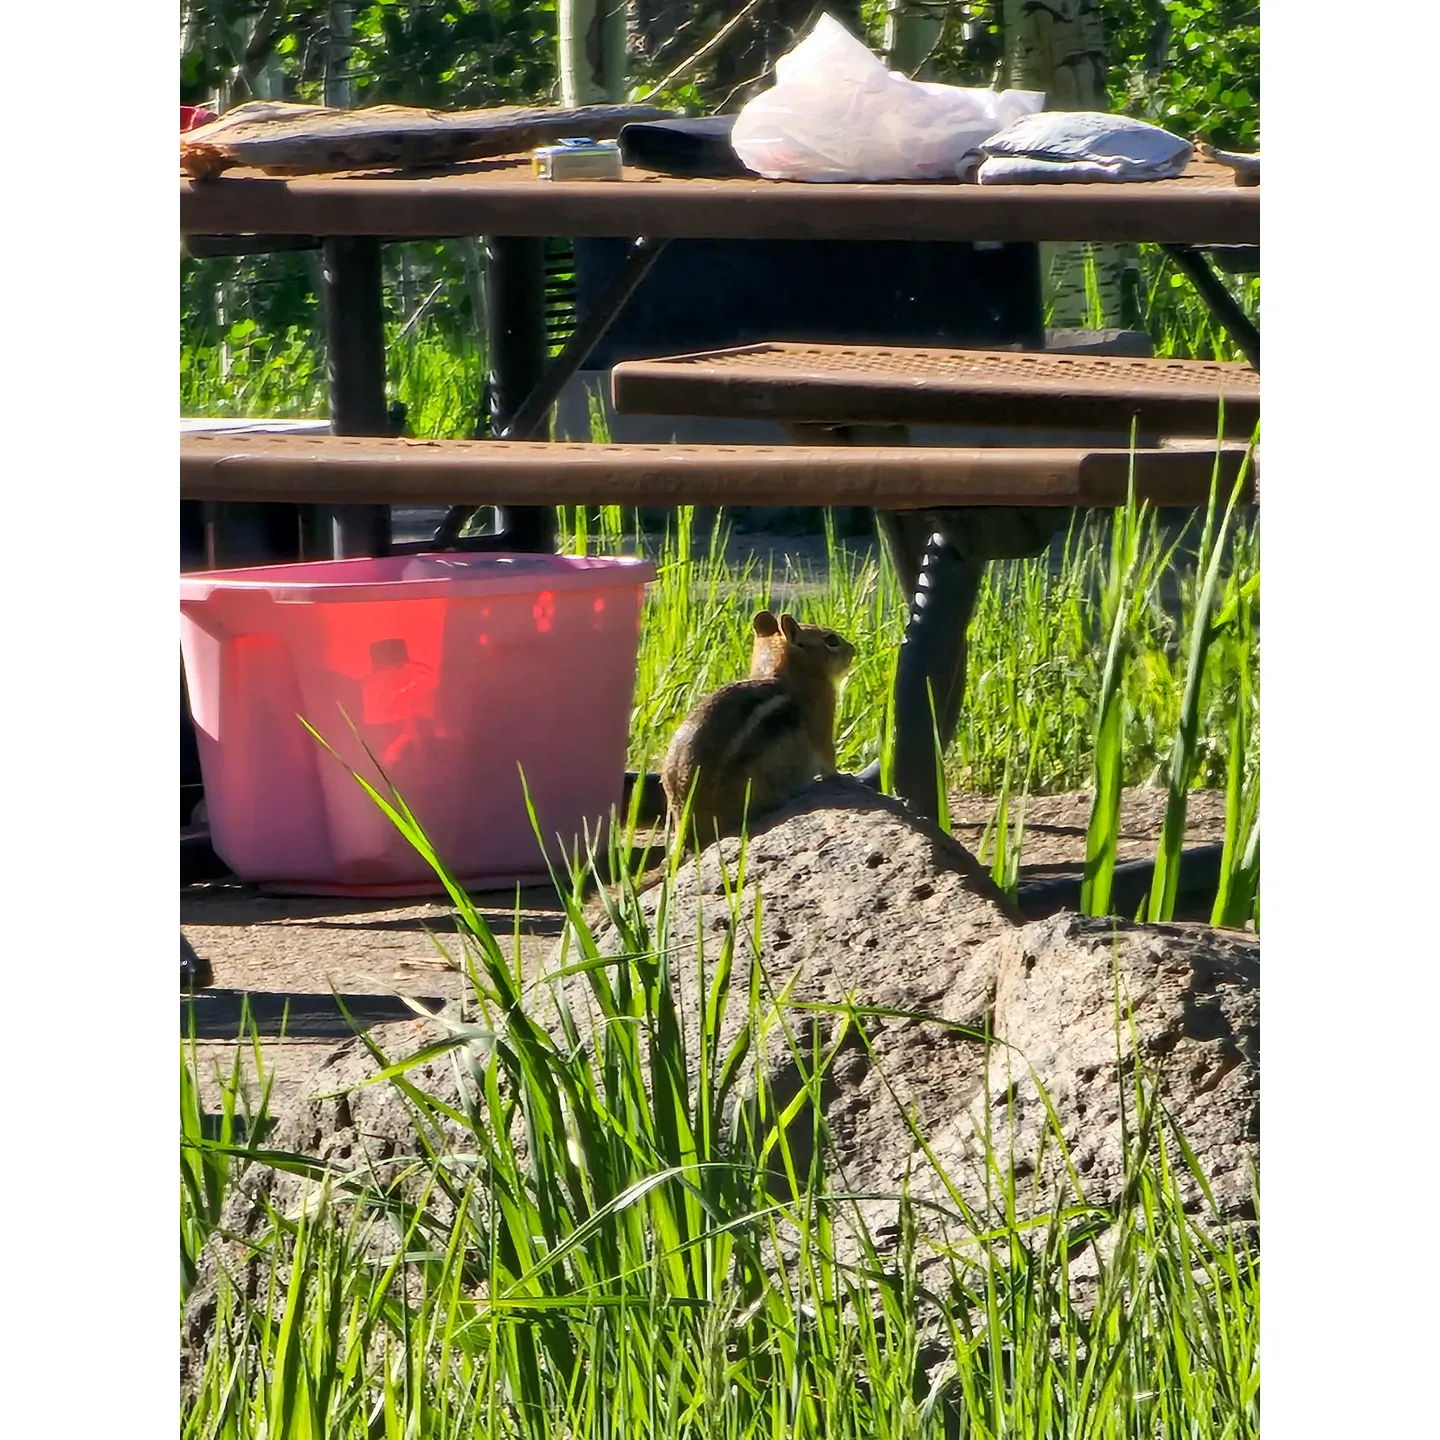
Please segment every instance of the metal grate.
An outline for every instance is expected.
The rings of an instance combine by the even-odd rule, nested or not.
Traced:
[[[996,384],[1077,385],[1118,393],[1162,387],[1230,393],[1259,394],[1259,374],[1244,364],[1131,357],[870,346],[859,347],[786,344],[765,344],[646,362],[651,368],[702,369],[719,380],[729,373],[757,372],[817,376],[839,381],[850,375],[882,378],[909,385],[941,381],[986,385]]]
[[[1247,439],[1259,418],[1259,375],[1246,364],[1101,355],[918,347],[766,343],[701,353],[621,363],[612,372],[613,399],[619,412],[767,420],[775,423],[959,425],[1128,432],[1133,420],[1141,434],[1215,436],[1222,401],[1227,436]]]

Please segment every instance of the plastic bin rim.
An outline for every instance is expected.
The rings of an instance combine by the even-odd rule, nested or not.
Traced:
[[[508,557],[504,553],[475,556],[441,553],[388,559],[442,559],[475,572],[378,580],[283,579],[276,571],[349,563],[324,561],[294,566],[265,566],[242,569],[194,572],[180,576],[180,603],[203,603],[217,592],[263,594],[278,603],[335,603],[431,599],[443,597],[525,594],[560,590],[629,587],[655,580],[655,563],[639,557],[583,557],[516,555],[518,559],[569,560],[587,559],[587,565],[545,566],[540,573],[528,566],[511,571],[494,567],[494,562]]]

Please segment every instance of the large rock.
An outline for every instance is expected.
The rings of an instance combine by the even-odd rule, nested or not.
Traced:
[[[1125,1130],[1135,1144],[1142,1098],[1135,1089],[1136,1064],[1161,1103],[1150,1125],[1167,1130],[1168,1157],[1187,1209],[1200,1210],[1203,1195],[1172,1135],[1177,1128],[1201,1165],[1221,1220],[1252,1220],[1259,1133],[1259,951],[1255,936],[1196,925],[1152,925],[1060,914],[995,939],[986,958],[997,978],[993,1025],[1006,1050],[993,1058],[986,1105],[1005,1109],[1022,1167],[1033,1167],[1042,1131],[1053,1133],[1057,1121],[1089,1201],[1113,1206],[1120,1196],[1126,1171]],[[1057,1179],[1061,1159],[1052,1143],[1048,1169]],[[1056,1119],[1051,1120],[1035,1085],[1042,1084]],[[1122,1130],[1121,1102],[1128,1106]]]
[[[1258,1175],[1259,1089],[1259,949],[1255,936],[1196,925],[1151,925],[1063,913],[996,937],[976,961],[995,976],[994,1034],[985,1087],[951,1123],[928,1137],[939,1167],[978,1215],[987,1216],[986,1195],[1001,1197],[1011,1188],[1018,1218],[1051,1214],[1056,1204],[1090,1207],[1087,1220],[1072,1220],[1069,1276],[1072,1304],[1087,1311],[1097,1295],[1099,1256],[1110,1254],[1121,1231],[1110,1223],[1136,1207],[1135,1181],[1142,1171],[1158,1184],[1162,1154],[1182,1209],[1217,1241],[1232,1230],[1247,1244],[1257,1240],[1254,1188]],[[918,1176],[913,1193],[948,1209],[949,1189],[931,1169]],[[971,1250],[962,1227],[939,1226],[946,1247]],[[987,1219],[999,1225],[1005,1202],[992,1202]],[[1037,1228],[1027,1239],[1037,1245],[1045,1232]]]
[[[1258,942],[1250,935],[1187,925],[1146,925],[1061,915],[1024,927],[975,859],[949,837],[863,786],[839,779],[815,788],[751,837],[738,889],[739,841],[727,840],[684,864],[673,888],[640,897],[651,954],[666,954],[692,1066],[705,985],[727,940],[735,960],[718,1052],[724,1056],[747,1018],[752,958],[762,968],[761,1011],[769,1014],[736,1085],[742,1103],[763,1078],[780,1106],[798,1093],[814,1057],[835,1051],[819,1089],[831,1188],[859,1196],[854,1211],[883,1248],[897,1243],[901,1191],[914,1196],[921,1237],[951,1247],[970,1244],[964,1210],[986,1225],[1000,1219],[994,1160],[1013,1178],[1019,1213],[1042,1213],[1075,1186],[1057,1145],[1058,1129],[1087,1205],[1114,1212],[1125,1196],[1127,1145],[1165,1143],[1187,1210],[1209,1209],[1172,1135],[1178,1126],[1214,1194],[1219,1221],[1249,1225],[1258,1142]],[[268,1143],[385,1177],[422,1150],[409,1107],[387,1083],[308,1103]],[[564,941],[529,993],[535,1018],[555,1025],[557,1004],[567,1004],[583,1043],[596,1044],[601,1021],[587,977],[548,973],[577,957]],[[303,1183],[254,1167],[231,1199],[224,1226],[236,1235],[255,1235],[269,1206],[298,1205]],[[196,1363],[206,1345],[218,1268],[240,1269],[243,1289],[257,1280],[241,1249],[217,1242],[208,1249],[187,1315],[187,1349]],[[406,1078],[452,1105],[464,1106],[452,1064],[441,1058],[410,1071]],[[354,1087],[375,1074],[375,1064],[357,1043],[338,1053],[323,1089]],[[788,1132],[796,1161],[804,1167],[811,1117],[802,1110]],[[436,1147],[473,1150],[461,1128],[447,1124],[432,1138]],[[860,1258],[842,1215],[834,1232],[841,1259]],[[602,953],[618,954],[621,939],[612,931],[597,936]],[[848,1021],[837,1008],[852,1004],[869,1011]],[[945,1181],[914,1139],[923,1134]]]
[[[816,786],[754,831],[740,876],[740,840],[726,839],[683,864],[660,917],[661,891],[644,892],[639,901],[649,928],[645,944],[673,955],[672,978],[693,1072],[703,975],[707,987],[727,932],[736,939],[731,991],[719,1035],[718,1054],[725,1055],[749,1018],[747,1002],[758,896],[761,964],[770,1021],[755,1054],[777,1108],[786,1106],[804,1084],[802,1058],[825,1053],[841,1038],[842,1014],[800,1007],[855,1005],[922,1013],[933,1019],[864,1017],[874,1057],[851,1025],[824,1083],[824,1120],[839,1161],[867,1178],[898,1185],[913,1149],[889,1095],[912,1107],[922,1129],[948,1120],[983,1088],[984,1048],[975,1038],[987,1025],[995,979],[985,943],[1019,924],[1018,914],[973,855],[936,827],[918,819],[899,802],[841,776]],[[593,1032],[602,1019],[587,980],[572,976],[559,987],[573,1015]],[[811,1124],[803,1114],[787,1131],[796,1164],[806,1165]],[[596,935],[601,954],[618,954],[623,943],[613,928]],[[563,940],[552,959],[552,969],[573,958]],[[783,1026],[775,1022],[774,997],[784,995]],[[753,1068],[743,1094],[755,1090]]]
[[[1213,1192],[1217,1220],[1251,1221],[1258,1140],[1258,943],[1254,936],[1193,925],[1147,925],[1062,914],[1024,927],[973,856],[895,803],[841,780],[815,789],[750,839],[743,887],[735,888],[740,842],[727,840],[684,866],[668,898],[664,927],[645,938],[668,955],[688,1043],[700,1013],[698,953],[705,953],[707,983],[726,932],[736,934],[735,970],[719,1048],[723,1055],[743,1024],[757,890],[760,894],[760,956],[771,997],[784,995],[789,1035],[772,1022],[746,1076],[752,1093],[761,1071],[779,1107],[799,1092],[808,1057],[827,1054],[840,1037],[841,1014],[797,1007],[853,1003],[895,1013],[864,1016],[867,1046],[852,1029],[823,1077],[821,1101],[834,1187],[870,1195],[856,1205],[870,1232],[894,1237],[901,1189],[932,1203],[921,1226],[948,1246],[962,1236],[942,1218],[956,1213],[948,1180],[972,1213],[1000,1221],[1004,1207],[995,1161],[1011,1175],[1021,1212],[1044,1213],[1058,1195],[1113,1213],[1123,1200],[1128,1145],[1167,1143],[1166,1155],[1187,1210],[1210,1209],[1173,1134],[1178,1127]],[[571,977],[561,987],[574,1016],[600,1023],[584,978]],[[791,1126],[792,1150],[803,1165],[810,1124]],[[641,897],[651,927],[660,925],[658,893]],[[944,1178],[929,1164],[913,1132],[923,1134]],[[599,936],[601,953],[618,953],[616,934]]]

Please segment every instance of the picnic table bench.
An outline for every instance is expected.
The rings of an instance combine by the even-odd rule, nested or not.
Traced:
[[[1239,475],[1246,447],[1236,444],[1135,449],[979,448],[671,445],[435,440],[302,434],[201,433],[181,436],[181,498],[295,502],[333,505],[401,504],[478,506],[488,504],[763,505],[781,495],[800,505],[859,505],[883,511],[919,511],[958,507],[1114,507],[1125,504],[1132,473],[1136,496],[1160,506],[1204,505],[1217,472],[1225,494]]]
[[[1163,433],[1212,437],[1211,444],[1150,446],[1131,453],[1110,447],[927,448],[866,443],[863,431],[837,437],[860,443],[782,447],[551,445],[537,442],[555,398],[608,330],[672,239],[745,239],[1141,242],[1165,244],[1258,371],[1258,332],[1206,264],[1205,247],[1258,248],[1259,188],[1235,187],[1229,169],[1198,160],[1177,180],[1111,185],[784,185],[756,179],[677,179],[628,169],[622,182],[539,182],[519,156],[464,164],[438,174],[322,175],[285,180],[236,170],[214,180],[181,180],[181,232],[210,239],[211,254],[313,245],[323,249],[333,435],[192,435],[182,438],[182,497],[315,502],[334,507],[335,554],[383,553],[390,546],[388,504],[430,501],[454,506],[431,548],[545,548],[553,541],[549,507],[562,502],[872,505],[913,604],[896,683],[895,788],[922,813],[936,813],[930,698],[934,694],[942,738],[953,733],[964,683],[965,626],[987,558],[1039,553],[1071,507],[1123,504],[1132,464],[1137,494],[1163,505],[1204,504],[1215,472],[1228,492],[1243,447],[1213,445],[1219,396],[1226,396],[1226,436],[1248,435],[1258,404],[1258,383],[1235,367],[1135,370],[1119,356],[1047,370],[1024,355],[989,361],[929,351],[908,361],[929,373],[868,382],[853,373],[872,361],[856,354],[826,375],[780,382],[794,424],[900,425],[932,412],[1051,427],[1078,417],[1083,428],[1127,414]],[[388,437],[379,251],[384,239],[486,236],[492,406],[498,441],[414,442]],[[544,236],[627,237],[632,243],[619,268],[556,358],[548,359],[542,320]],[[617,405],[670,386],[669,405],[752,404],[761,390],[741,373],[758,362],[732,351],[679,380],[685,361],[617,368]],[[462,536],[463,517],[484,503],[505,507],[513,521],[502,537]],[[781,367],[797,353],[770,347],[760,360]]]
[[[1133,422],[1140,435],[1216,437],[1223,400],[1225,437],[1246,441],[1259,420],[1259,375],[1247,364],[1103,355],[877,346],[770,343],[616,364],[611,373],[612,398],[617,412],[762,419],[794,425],[981,425],[1128,433]]]

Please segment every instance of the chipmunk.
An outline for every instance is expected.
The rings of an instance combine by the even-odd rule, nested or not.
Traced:
[[[676,840],[682,852],[696,835],[701,848],[715,838],[739,832],[743,822],[778,808],[819,777],[835,774],[834,724],[839,682],[855,656],[855,647],[835,632],[765,610],[754,616],[750,678],[723,686],[702,699],[678,726],[662,764],[661,777],[671,821],[678,825],[688,800],[690,832]],[[637,892],[658,881],[666,866],[652,866],[634,882]]]
[[[702,846],[716,836],[737,833],[747,813],[753,817],[777,808],[819,776],[835,773],[834,730],[838,683],[856,654],[853,646],[836,632],[765,611],[756,614],[749,679],[724,686],[703,699],[684,719],[674,735],[660,771],[671,817],[678,822],[688,798],[691,822]]]

